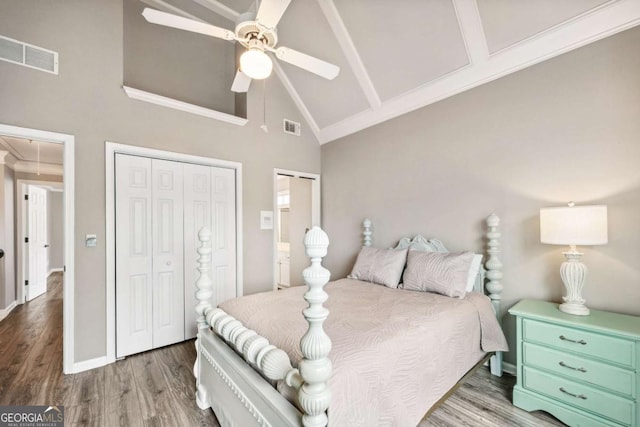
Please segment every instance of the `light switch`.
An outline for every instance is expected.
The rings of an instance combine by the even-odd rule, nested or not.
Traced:
[[[85,246],[88,247],[96,247],[97,245],[97,235],[95,234],[86,234],[85,239]]]
[[[260,214],[260,229],[263,230],[269,230],[273,229],[273,211],[261,211]]]

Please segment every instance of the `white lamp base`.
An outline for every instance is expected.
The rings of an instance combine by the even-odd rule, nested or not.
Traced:
[[[564,303],[559,306],[560,310],[566,313],[576,315],[589,315],[590,311],[585,304],[586,301],[581,297],[581,292],[584,285],[587,273],[587,267],[579,261],[583,253],[577,252],[572,246],[572,250],[563,253],[567,260],[561,265],[560,274],[567,291],[567,296],[563,297]]]

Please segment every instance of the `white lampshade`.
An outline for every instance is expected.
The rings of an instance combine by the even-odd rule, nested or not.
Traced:
[[[250,48],[241,55],[240,60],[240,65],[242,72],[253,79],[257,79],[258,80],[267,78],[271,73],[273,65],[271,59],[263,50],[256,48]]]
[[[607,207],[604,205],[591,205],[587,206],[553,207],[540,209],[540,239],[542,243],[558,245],[602,245],[608,243],[607,224]]]

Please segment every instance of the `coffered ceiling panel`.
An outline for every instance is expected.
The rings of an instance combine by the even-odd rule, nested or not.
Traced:
[[[548,0],[523,1],[503,0],[477,0],[489,51],[493,53],[533,36],[560,24],[564,23],[606,3],[611,3],[611,0],[572,0],[568,1]]]
[[[409,0],[392,2],[383,0],[357,1],[351,0],[336,0],[335,4],[347,28],[378,94],[384,100],[391,98],[420,86],[468,64],[468,59],[453,3],[447,0]]]
[[[279,46],[286,46],[340,66],[339,76],[329,81],[274,58],[275,71],[268,79],[280,79],[305,118],[320,143],[326,143],[430,104],[640,24],[640,0],[297,0],[291,0],[277,27]],[[187,15],[232,30],[240,14],[261,7],[254,0],[141,0],[152,7],[183,16]],[[229,41],[213,40],[208,44],[218,60],[236,62],[227,54]],[[218,78],[218,90],[228,90],[228,78]],[[261,90],[261,82],[254,82],[249,90]],[[229,79],[236,65],[231,63]],[[264,5],[273,0],[261,0]]]

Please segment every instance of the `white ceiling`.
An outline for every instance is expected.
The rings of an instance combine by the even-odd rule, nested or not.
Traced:
[[[293,48],[341,66],[338,78],[329,81],[282,62],[275,62],[275,73],[282,82],[320,142],[326,143],[413,110],[640,24],[640,0],[526,0],[292,0],[278,26],[279,45]],[[255,7],[253,0],[142,0],[158,9],[178,14],[182,10],[205,21],[232,29],[237,15]]]

